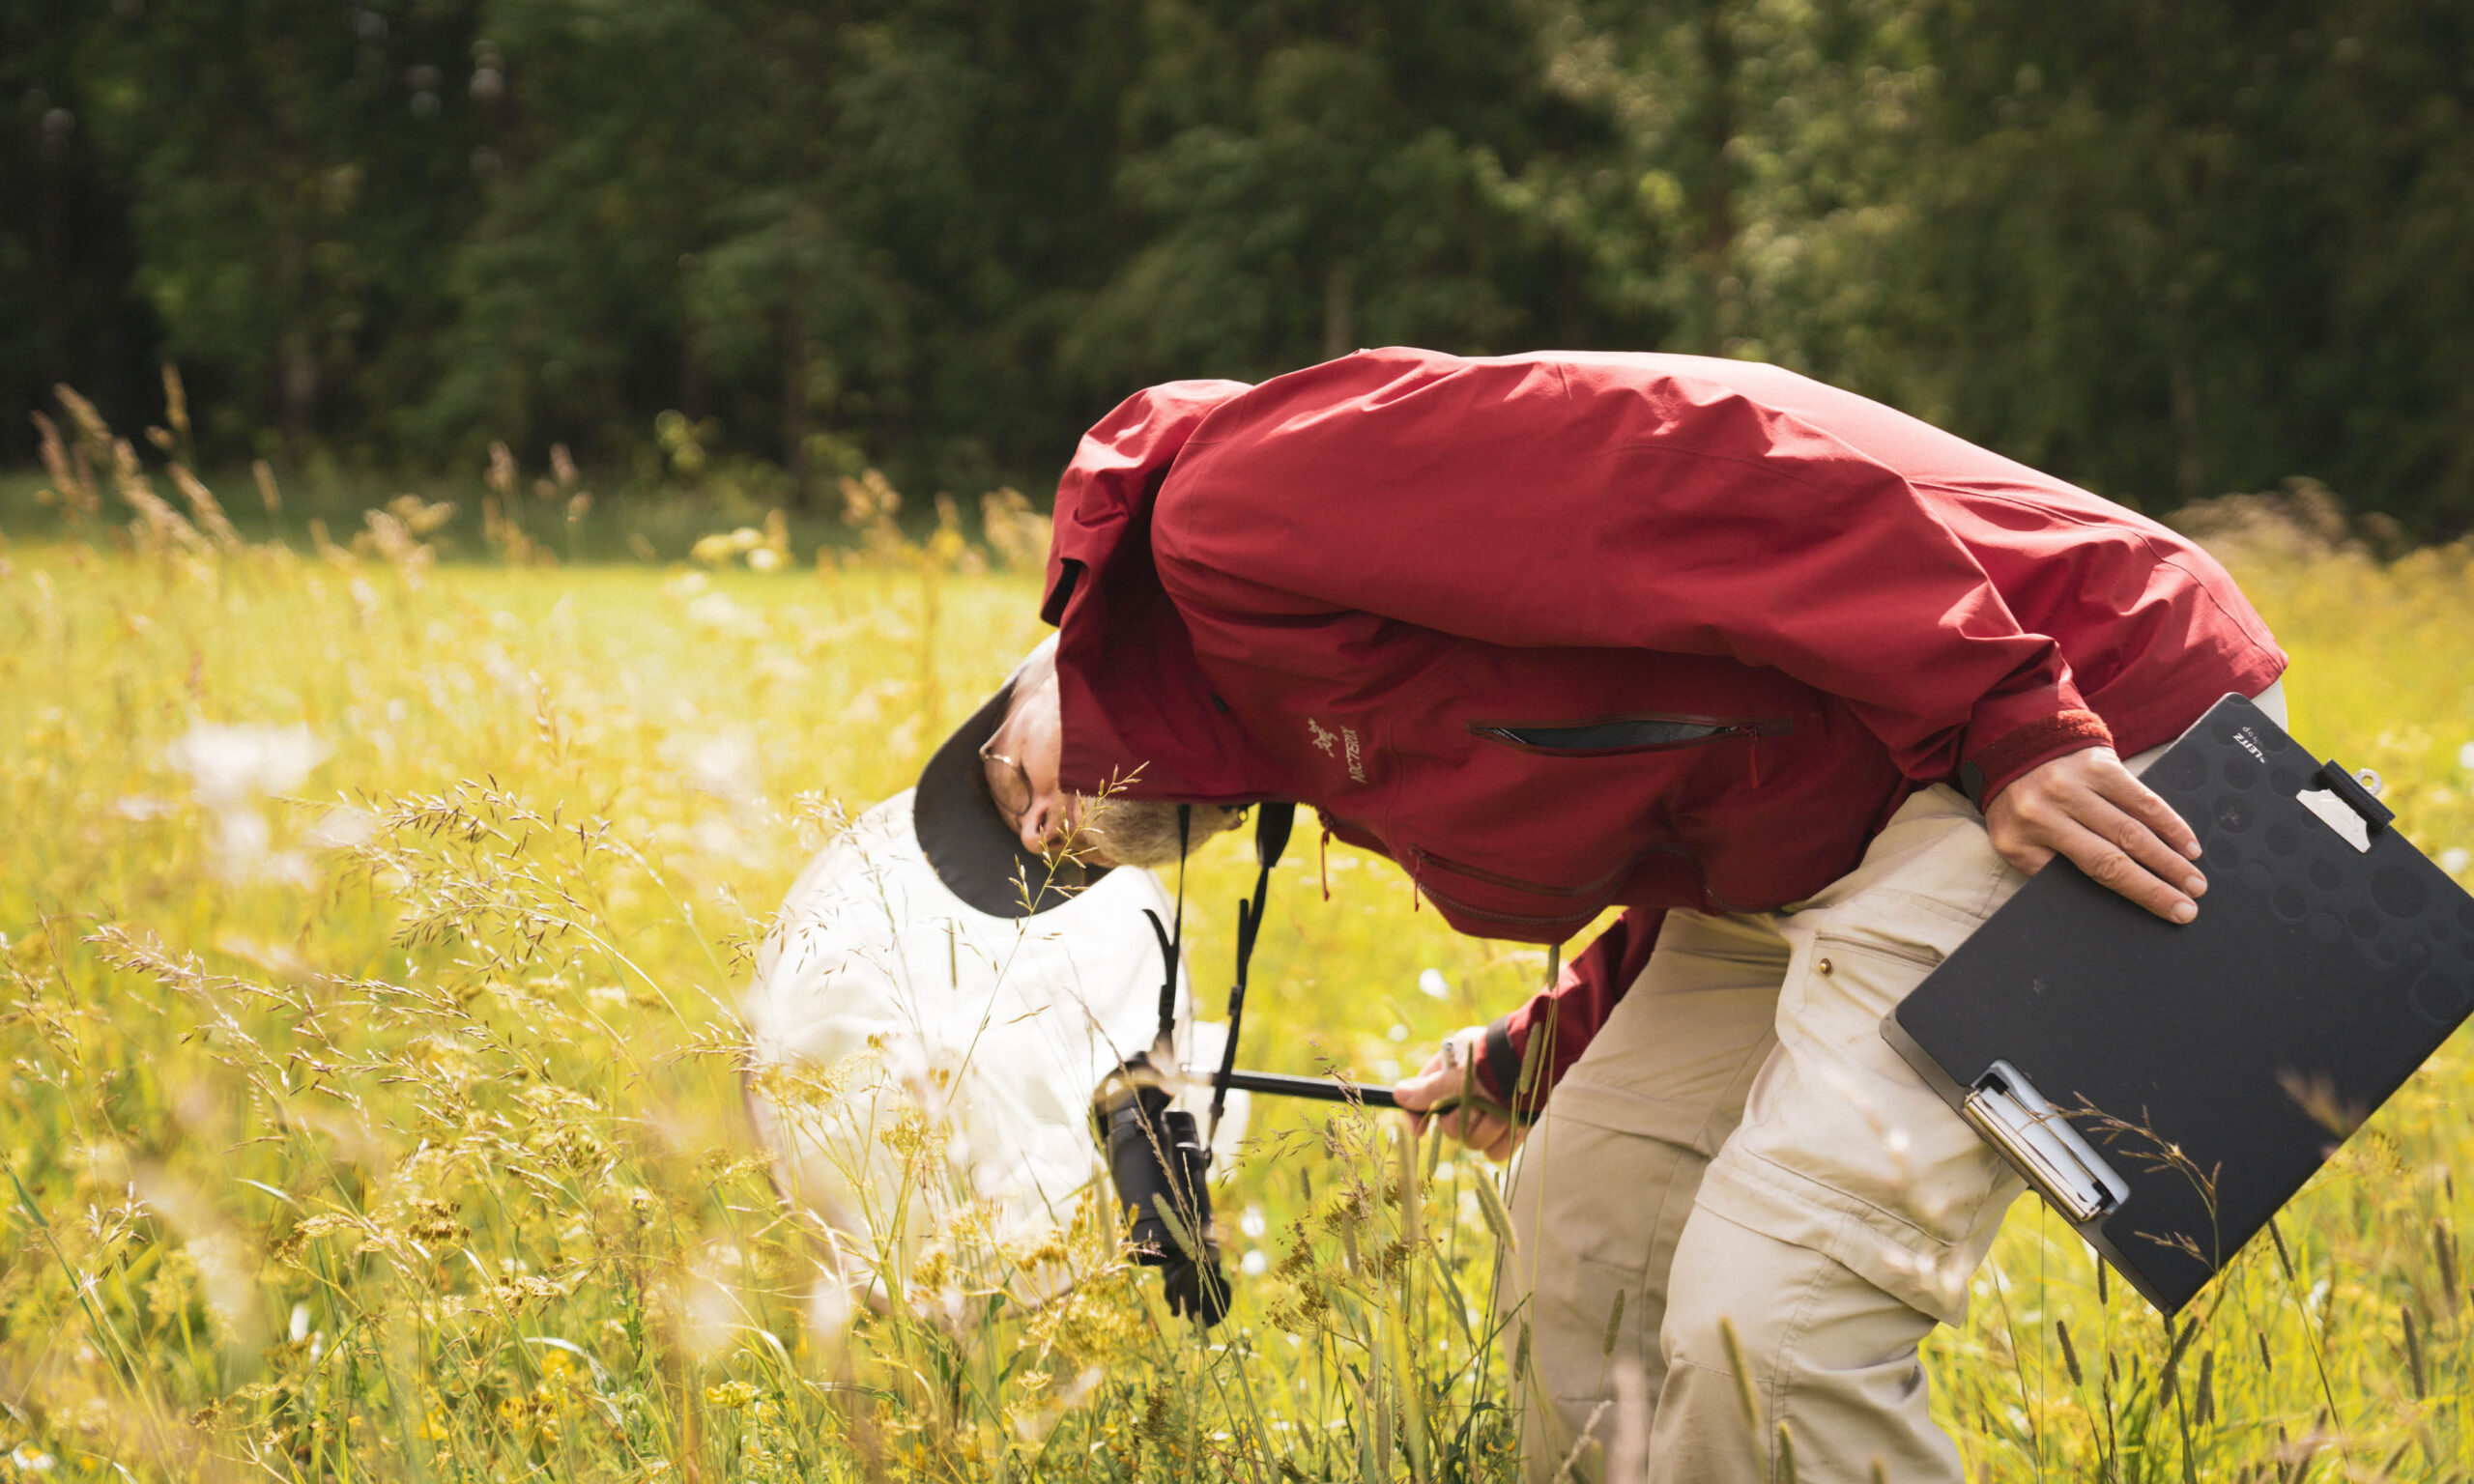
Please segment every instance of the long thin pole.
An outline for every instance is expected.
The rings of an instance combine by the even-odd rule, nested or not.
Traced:
[[[1272,1073],[1231,1069],[1223,1072],[1216,1069],[1187,1068],[1186,1075],[1218,1088],[1329,1102],[1355,1102],[1370,1107],[1390,1109],[1399,1106],[1394,1093],[1387,1087],[1363,1086],[1333,1079]]]

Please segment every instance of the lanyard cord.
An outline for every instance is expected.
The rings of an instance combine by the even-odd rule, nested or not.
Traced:
[[[1287,802],[1267,802],[1257,806],[1255,837],[1259,871],[1251,901],[1239,899],[1235,976],[1227,1005],[1227,1026],[1222,1064],[1215,1078],[1205,1143],[1208,1147],[1223,1112],[1229,1078],[1234,1070],[1251,962],[1266,905],[1271,872],[1280,858],[1292,830],[1295,805]],[[1149,909],[1143,911],[1161,947],[1165,968],[1154,1054],[1164,1071],[1173,1067],[1177,980],[1181,956],[1185,872],[1183,847],[1187,844],[1190,826],[1190,807],[1179,806],[1180,858],[1173,930]]]
[[[1173,931],[1164,928],[1157,915],[1146,908],[1144,912],[1159,941],[1164,957],[1164,979],[1158,1005],[1158,1028],[1152,1052],[1164,1070],[1173,1067],[1178,972],[1182,955],[1182,922],[1185,894],[1186,858],[1189,845],[1191,806],[1180,804],[1177,811],[1179,850]]]
[[[1235,974],[1227,1004],[1227,1026],[1222,1064],[1214,1082],[1205,1144],[1214,1139],[1224,1108],[1229,1077],[1235,1066],[1251,962],[1264,914],[1271,872],[1282,854],[1292,828],[1295,807],[1289,802],[1268,802],[1258,806],[1256,824],[1257,878],[1251,903],[1242,898],[1239,902]]]

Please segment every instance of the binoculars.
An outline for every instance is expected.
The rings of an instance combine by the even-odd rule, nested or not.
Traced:
[[[1229,1298],[1213,1220],[1207,1178],[1210,1154],[1199,1135],[1194,1114],[1176,1108],[1144,1059],[1138,1058],[1102,1084],[1093,1104],[1094,1128],[1106,1152],[1119,1208],[1133,1211],[1129,1246],[1137,1263],[1162,1269],[1166,1297],[1173,1312],[1214,1327],[1226,1315]]]

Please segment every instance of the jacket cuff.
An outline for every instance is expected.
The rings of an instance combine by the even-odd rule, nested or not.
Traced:
[[[1490,1100],[1508,1107],[1518,1082],[1522,1062],[1521,1052],[1510,1040],[1509,1021],[1511,1017],[1508,1014],[1496,1018],[1485,1027],[1482,1052],[1478,1066],[1472,1069],[1481,1090]]]
[[[2019,777],[2051,759],[2088,748],[2113,746],[2114,737],[2104,720],[2092,711],[2075,707],[2014,728],[1978,749],[1962,765],[1959,778],[1964,790],[1980,809]]]

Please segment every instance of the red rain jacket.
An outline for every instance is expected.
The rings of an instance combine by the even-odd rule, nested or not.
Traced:
[[[1489,937],[1559,942],[1615,904],[1629,910],[1551,989],[1497,1026],[1489,1062],[1500,1096],[1534,1026],[1556,1022],[1550,1075],[1561,1075],[1646,959],[1664,908],[1760,912],[1806,899],[1856,865],[1867,842],[1913,788],[1950,780],[1983,799],[2051,757],[2103,744],[2126,755],[2171,739],[2221,694],[2263,690],[2286,663],[2264,625],[2213,558],[2165,527],[1880,405],[1771,366],[1668,355],[1546,354],[1482,359],[1386,348],[1262,383],[1181,382],[1136,393],[1087,433],[1060,485],[1043,616],[1059,625],[1065,786],[1191,802],[1302,800],[1342,840],[1392,858],[1456,929]]]

